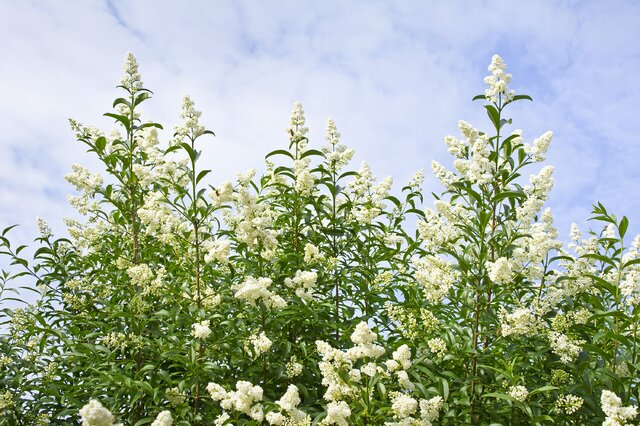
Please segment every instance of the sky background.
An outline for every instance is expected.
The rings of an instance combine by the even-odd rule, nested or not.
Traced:
[[[204,143],[203,165],[214,170],[211,184],[234,178],[236,172],[255,167],[262,170],[266,152],[287,146],[286,127],[293,102],[303,102],[313,147],[323,145],[326,118],[333,117],[346,145],[356,149],[354,168],[365,159],[379,179],[392,174],[399,189],[418,168],[426,169],[425,193],[443,191],[431,174],[431,160],[452,164],[442,138],[448,134],[458,135],[456,122],[463,118],[482,130],[491,130],[482,105],[470,99],[486,89],[482,81],[493,53],[500,53],[514,77],[510,88],[533,97],[535,102],[519,102],[510,108],[514,129],[521,128],[528,143],[549,129],[555,133],[546,163],[554,165],[556,183],[547,206],[552,208],[561,237],[566,240],[571,222],[585,225],[593,203],[599,200],[613,212],[631,218],[630,232],[640,231],[640,131],[640,1],[344,1],[63,1],[0,1],[0,202],[0,227],[21,223],[13,237],[27,243],[36,235],[35,217],[44,217],[59,236],[66,232],[61,218],[74,215],[65,198],[74,190],[63,178],[75,162],[99,171],[99,166],[68,129],[67,117],[100,127],[108,134],[114,123],[101,115],[110,110],[127,50],[137,56],[144,85],[156,95],[143,105],[143,119],[164,123],[163,140],[169,139],[178,116],[182,95],[190,94],[203,114],[201,121],[218,135]]]

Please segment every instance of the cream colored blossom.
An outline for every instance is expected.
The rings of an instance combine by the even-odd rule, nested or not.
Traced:
[[[209,328],[210,324],[210,320],[205,320],[198,323],[194,323],[192,326],[193,330],[192,329],[191,335],[197,339],[206,339],[211,333],[211,329]]]
[[[527,398],[529,393],[525,386],[517,385],[515,386],[511,386],[509,390],[508,395],[518,402],[524,402]]]

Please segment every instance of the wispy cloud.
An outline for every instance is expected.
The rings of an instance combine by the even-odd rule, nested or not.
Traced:
[[[144,111],[148,118],[168,124],[176,122],[179,102],[184,92],[193,95],[207,125],[219,136],[205,147],[204,159],[215,171],[214,179],[229,179],[237,170],[261,166],[264,154],[287,143],[284,131],[292,103],[299,99],[306,108],[313,143],[321,144],[325,118],[334,117],[344,140],[359,152],[356,161],[367,159],[378,176],[392,175],[401,183],[418,168],[428,168],[432,159],[448,161],[441,137],[456,132],[456,121],[464,118],[481,127],[488,124],[481,109],[469,99],[483,90],[482,80],[492,53],[501,53],[514,76],[513,88],[532,95],[536,101],[513,108],[514,125],[523,128],[529,140],[550,129],[556,133],[548,161],[556,166],[557,184],[550,203],[563,234],[572,220],[584,223],[593,201],[602,200],[615,211],[640,219],[640,197],[638,192],[640,145],[635,127],[640,111],[640,88],[636,76],[640,67],[639,29],[640,3],[629,1],[414,2],[190,2],[109,0],[105,2],[6,2],[0,15],[2,97],[0,103],[3,131],[0,140],[0,225],[26,223],[25,237],[33,233],[32,218],[45,215],[59,232],[64,229],[57,218],[71,212],[59,196],[73,190],[61,179],[73,161],[96,167],[66,127],[67,116],[110,130],[113,124],[102,116],[115,97],[123,54],[131,49],[139,59],[143,80],[157,95]],[[433,178],[426,183],[426,191],[441,191]]]

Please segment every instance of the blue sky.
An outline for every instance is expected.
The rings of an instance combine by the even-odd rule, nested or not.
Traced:
[[[287,145],[285,128],[293,102],[300,100],[305,108],[313,145],[322,145],[326,118],[333,117],[346,145],[356,149],[355,167],[364,159],[379,178],[392,174],[398,187],[422,167],[430,174],[431,159],[450,164],[442,138],[457,133],[456,121],[463,119],[486,131],[490,126],[479,103],[471,103],[471,97],[485,90],[482,81],[492,54],[500,53],[514,77],[511,87],[532,96],[535,102],[516,104],[511,111],[515,128],[522,128],[527,142],[549,129],[555,133],[546,164],[554,164],[556,183],[549,202],[562,237],[567,236],[571,222],[586,224],[592,203],[599,200],[616,213],[631,217],[631,231],[640,231],[640,137],[637,128],[640,112],[640,2],[634,1],[324,1],[320,2],[202,1],[0,1],[0,76],[3,82],[0,103],[0,227],[22,223],[16,236],[26,242],[35,235],[35,216],[45,217],[59,235],[65,231],[60,218],[73,214],[65,199],[74,189],[62,179],[75,162],[97,170],[98,166],[66,126],[68,117],[109,130],[114,124],[103,116],[115,98],[125,52],[132,51],[138,59],[143,81],[157,95],[145,104],[144,117],[166,124],[165,139],[177,121],[181,95],[190,94],[203,114],[202,121],[218,135],[204,149],[203,162],[214,170],[213,183],[234,177],[236,171],[262,166],[265,153]],[[442,191],[438,183],[429,176],[424,187],[426,193]]]

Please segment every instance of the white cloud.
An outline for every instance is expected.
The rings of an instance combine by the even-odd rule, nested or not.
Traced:
[[[302,100],[311,129],[312,143],[321,144],[326,117],[334,117],[345,142],[358,150],[356,161],[367,159],[378,176],[393,175],[400,184],[419,168],[429,169],[431,158],[448,161],[441,137],[456,132],[456,120],[463,118],[486,128],[484,112],[469,99],[483,90],[481,81],[492,53],[502,53],[514,77],[513,86],[532,95],[536,102],[513,107],[514,124],[532,138],[551,128],[555,133],[549,161],[556,165],[557,184],[551,200],[563,236],[571,221],[582,221],[592,202],[602,198],[612,210],[632,216],[640,210],[640,197],[636,196],[640,173],[635,163],[640,149],[634,127],[640,108],[640,88],[634,78],[640,65],[638,20],[640,8],[636,2],[569,1],[565,2],[307,2],[180,2],[159,1],[67,2],[5,2],[0,19],[1,50],[0,75],[4,84],[0,103],[3,131],[0,141],[0,226],[24,222],[24,237],[34,234],[33,217],[45,215],[59,232],[63,229],[58,217],[70,213],[60,195],[72,191],[62,178],[73,161],[97,167],[67,128],[67,116],[110,130],[112,123],[102,116],[116,96],[122,58],[128,49],[137,54],[144,82],[157,94],[145,107],[146,117],[164,123],[169,138],[182,94],[191,93],[207,124],[219,136],[207,142],[203,159],[214,171],[215,181],[233,176],[237,170],[261,165],[264,154],[286,144],[285,128],[292,102]],[[425,191],[441,191],[431,178]]]

